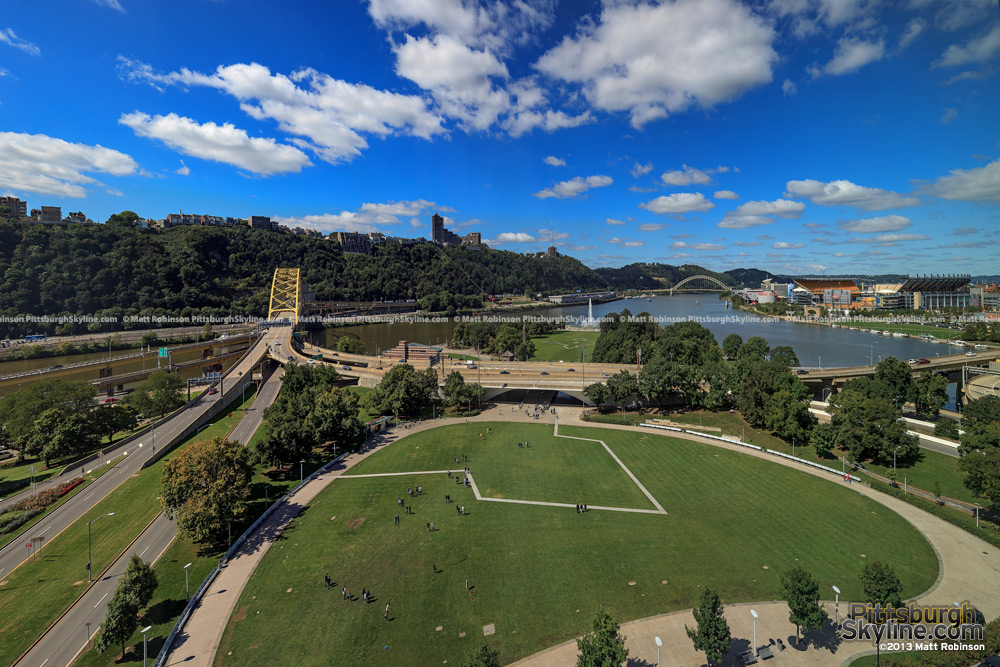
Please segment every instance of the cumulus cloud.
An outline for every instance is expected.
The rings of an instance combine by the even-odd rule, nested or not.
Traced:
[[[488,239],[483,242],[491,246],[513,243],[533,243],[537,241],[536,237],[524,232],[505,232],[499,234],[493,239]]]
[[[713,197],[716,199],[734,200],[739,199],[739,195],[733,191],[725,190],[722,190],[714,192]]]
[[[606,224],[618,226],[627,224],[623,221],[618,219],[611,218],[607,218],[606,220]]]
[[[776,242],[771,246],[776,249],[796,249],[805,247],[805,244],[801,243],[781,242]]]
[[[653,168],[653,163],[649,162],[645,164],[641,164],[636,162],[632,168],[631,171],[632,176],[637,178],[650,172]]]
[[[906,30],[902,36],[899,43],[899,49],[902,50],[909,46],[927,27],[927,23],[921,18],[917,17],[912,19],[909,23]]]
[[[716,207],[700,193],[676,193],[665,196],[661,196],[648,202],[640,203],[639,207],[658,214],[679,214],[693,212],[704,212]]]
[[[898,231],[911,226],[911,221],[907,217],[896,215],[889,215],[880,217],[864,219],[841,221],[838,225],[846,231],[864,233],[872,233]]]
[[[817,205],[832,206],[850,206],[865,210],[879,210],[917,206],[922,205],[919,199],[902,195],[898,193],[877,188],[860,186],[846,180],[837,180],[826,183],[814,180],[787,181],[786,188],[786,196],[805,198]]]
[[[682,169],[678,170],[668,171],[661,175],[661,179],[666,185],[685,186],[695,184],[710,184],[711,178],[706,172],[690,167],[686,165],[682,165]]]
[[[736,216],[754,216],[763,215],[774,216],[785,219],[792,219],[800,217],[805,208],[805,203],[781,199],[773,201],[750,201],[743,204],[732,211],[729,215]]]
[[[735,242],[731,244],[732,246],[743,247],[756,247],[764,244],[760,241],[756,241],[752,242]]]
[[[953,44],[947,47],[940,59],[933,63],[933,67],[952,67],[978,63],[984,63],[992,59],[1000,50],[1000,25],[996,25],[988,32],[971,40],[966,45]]]
[[[550,229],[539,229],[538,231],[540,239],[551,241],[569,239],[571,234],[564,232],[555,232]]]
[[[673,249],[690,249],[704,251],[712,251],[724,249],[724,246],[718,244],[705,242],[693,243],[688,243],[680,241],[675,241],[670,247]]]
[[[567,247],[571,251],[581,252],[590,251],[597,249],[597,246],[591,245],[571,245]]]
[[[643,247],[646,242],[642,241],[633,240],[626,238],[613,237],[606,242],[611,245],[615,245],[619,247],[631,248],[636,247]]]
[[[567,163],[564,159],[553,156],[546,156],[543,160],[544,163],[550,166],[555,167],[566,166]]]
[[[26,40],[21,39],[11,28],[0,28],[0,43],[5,43],[30,55],[36,56],[40,56],[40,49],[34,44]]]
[[[951,170],[948,175],[939,178],[932,184],[924,188],[924,192],[944,199],[962,201],[991,203],[1000,202],[1000,160],[996,160],[982,167],[970,169],[959,169]]]
[[[576,197],[581,195],[590,189],[594,188],[610,186],[614,180],[607,176],[599,175],[585,177],[578,177],[558,183],[552,187],[544,189],[533,195],[541,199],[552,198],[564,199]]]
[[[132,175],[138,171],[138,166],[132,157],[124,153],[100,146],[69,142],[42,134],[31,134],[0,131],[0,189],[31,192],[66,197],[82,198],[87,196],[87,185],[103,185],[88,173],[104,173],[116,176]]]
[[[177,169],[175,173],[179,175],[186,176],[190,174],[190,168],[186,166],[183,160],[181,160],[181,167]]]
[[[221,125],[210,122],[200,124],[195,120],[172,113],[165,116],[150,116],[139,111],[120,116],[119,123],[130,127],[137,135],[160,140],[168,146],[186,155],[228,164],[259,175],[270,175],[291,172],[298,172],[304,167],[312,164],[306,154],[297,148],[284,144],[280,144],[273,139],[251,137],[243,130],[228,123]]]
[[[821,68],[814,67],[809,70],[814,77],[824,74],[832,76],[838,76],[853,73],[865,66],[882,58],[885,54],[885,48],[884,39],[877,42],[870,42],[851,37],[840,38],[832,59]]]
[[[654,232],[662,230],[667,225],[656,223],[643,223],[637,226],[640,231],[650,232]]]
[[[275,220],[290,226],[301,226],[327,233],[338,231],[367,233],[387,230],[384,228],[400,224],[403,218],[410,218],[409,222],[412,227],[418,227],[422,224],[418,217],[431,210],[446,211],[451,209],[423,199],[409,201],[396,201],[384,203],[363,203],[358,210],[290,217],[272,216]]]
[[[911,233],[902,234],[894,233],[887,233],[868,238],[851,238],[847,240],[848,243],[855,244],[895,245],[901,242],[907,242],[929,240],[929,236]]]
[[[535,65],[540,71],[554,78],[580,85],[587,100],[598,110],[630,112],[632,126],[639,128],[651,121],[698,106],[708,107],[737,98],[748,90],[770,82],[777,55],[772,46],[776,34],[769,23],[736,0],[677,0],[659,5],[606,2],[599,18],[582,21],[575,36],[566,36],[560,44],[543,55]]]
[[[297,146],[313,151],[321,160],[333,163],[351,160],[368,146],[366,135],[384,137],[396,134],[405,134],[427,139],[445,132],[442,117],[428,109],[428,102],[419,96],[398,94],[340,80],[312,69],[298,70],[289,75],[274,72],[256,63],[219,66],[214,73],[205,74],[185,69],[175,72],[159,73],[147,64],[119,56],[119,74],[127,80],[146,83],[161,89],[173,85],[188,87],[201,86],[214,88],[230,95],[240,102],[240,108],[255,120],[274,120],[281,131],[294,136]]]

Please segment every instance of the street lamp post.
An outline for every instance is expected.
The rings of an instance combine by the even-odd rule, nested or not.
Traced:
[[[304,460],[300,460],[300,485],[303,481],[304,477]]]
[[[901,446],[902,445],[898,446],[894,449],[893,458],[893,466],[894,480],[892,481],[895,481],[896,471],[896,453]]]
[[[92,583],[92,551],[91,528],[92,524],[105,516],[112,516],[116,513],[112,512],[107,514],[101,515],[94,519],[88,522],[88,562],[87,566],[88,572],[88,581]]]
[[[758,654],[758,651],[756,643],[756,623],[758,618],[758,614],[755,610],[751,609],[750,612],[754,620],[753,631],[753,649],[755,658]]]
[[[978,529],[979,525],[979,511],[980,505],[979,503],[975,503],[976,507],[976,526]]]
[[[660,649],[662,646],[662,640],[657,636],[655,636],[654,639],[657,646],[657,667],[660,667]]]
[[[186,600],[190,602],[189,578],[189,572],[188,568],[193,564],[189,562],[188,564],[184,566],[185,575],[186,583]]]
[[[141,630],[143,637],[144,651],[143,666],[146,667],[147,663],[148,652],[147,635],[152,626],[147,626]]]
[[[833,590],[834,590],[836,595],[835,602],[835,625],[839,630],[839,599],[840,589],[836,586],[832,586]]]

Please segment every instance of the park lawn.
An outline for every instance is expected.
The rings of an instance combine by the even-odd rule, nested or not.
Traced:
[[[96,578],[148,526],[160,511],[159,494],[163,464],[191,442],[228,434],[239,417],[231,413],[197,435],[190,437],[159,461],[133,475],[60,534],[53,537],[35,557],[8,573],[0,584],[0,635],[5,638],[0,644],[0,664],[10,664],[37,639],[54,620],[87,590],[87,522],[114,511],[116,516],[103,518],[93,529],[93,573]]]
[[[916,335],[932,335],[938,338],[947,340],[961,338],[962,331],[928,325],[902,323],[880,322],[864,322],[848,320],[845,325],[867,330],[874,329],[881,331],[899,332]]]
[[[224,667],[248,665],[327,665],[332,656],[349,656],[351,665],[398,665],[461,664],[482,642],[484,625],[495,624],[496,634],[486,640],[498,650],[505,664],[588,631],[600,603],[623,621],[693,607],[703,586],[714,586],[726,603],[778,599],[782,570],[801,564],[827,588],[834,581],[849,599],[861,597],[857,573],[866,559],[880,558],[894,565],[908,597],[931,587],[939,570],[933,550],[920,534],[898,515],[841,485],[736,452],[658,435],[575,427],[565,433],[604,439],[666,508],[668,516],[594,510],[582,515],[565,508],[475,501],[471,490],[455,486],[444,475],[339,479],[317,496],[268,552],[244,590],[227,627],[215,663]],[[470,450],[449,437],[427,438],[423,432],[404,439],[366,459],[373,469],[380,458],[393,458],[395,448],[420,438],[435,460]],[[397,497],[414,481],[424,487],[424,495],[408,499],[416,516],[400,515],[401,525],[393,525]],[[342,600],[341,586],[358,595],[364,586],[378,598],[370,604]],[[468,507],[468,516],[459,516],[440,497],[449,492]],[[332,591],[322,585],[325,573],[336,582]],[[509,462],[525,452],[503,449]],[[390,604],[390,623],[382,619],[386,603]],[[531,427],[520,435],[538,441]],[[437,531],[427,532],[425,522],[434,521]]]
[[[350,470],[347,475],[393,472],[460,470],[469,467],[480,492],[484,497],[649,509],[655,509],[648,499],[599,443],[554,437],[552,425],[505,423],[461,423],[419,432],[394,445],[379,456],[367,459]],[[516,443],[526,439],[531,447],[519,448]],[[446,480],[457,489],[462,487],[451,480]],[[423,484],[414,477],[412,485]],[[468,455],[468,463],[461,459]],[[487,425],[492,432],[486,433]]]
[[[980,661],[970,656],[969,652],[959,651],[915,651],[895,653],[890,653],[883,651],[879,657],[874,653],[857,658],[850,663],[850,667],[900,667],[967,667],[971,665],[978,665]]]
[[[599,335],[598,331],[562,331],[533,337],[530,340],[535,344],[536,351],[532,358],[533,361],[556,361],[579,362],[581,358],[582,347],[586,347],[585,362],[591,361],[593,349]]]
[[[67,494],[48,507],[41,513],[7,536],[0,536],[0,548],[4,547],[12,541],[23,535],[39,522],[43,520],[57,508],[85,489],[97,479],[112,469],[123,457],[119,457],[85,474],[85,481],[73,489]]]
[[[448,359],[463,361],[467,360],[478,361],[479,357],[472,355],[463,354],[459,353],[448,353],[447,356]]]

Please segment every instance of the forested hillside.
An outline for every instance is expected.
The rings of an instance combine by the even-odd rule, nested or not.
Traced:
[[[734,284],[733,278],[724,273],[718,273],[704,268],[698,265],[690,265],[676,266],[657,263],[635,263],[619,268],[600,268],[595,271],[615,289],[657,289],[668,288],[693,275],[706,275],[714,277],[728,285]]]

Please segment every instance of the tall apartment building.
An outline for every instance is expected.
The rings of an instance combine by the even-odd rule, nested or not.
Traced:
[[[273,222],[269,216],[258,216],[252,215],[248,217],[248,225],[254,229],[262,229],[276,231],[278,227],[276,222]]]
[[[463,237],[450,231],[443,226],[444,221],[443,217],[435,213],[432,217],[432,241],[437,244],[442,245],[463,245],[477,247],[481,244],[481,234],[477,232],[471,232]]]
[[[30,217],[36,222],[47,223],[57,223],[62,221],[61,207],[43,206],[39,209],[32,209]]]
[[[9,196],[0,196],[0,206],[4,206],[10,209],[12,216],[18,218],[27,218],[27,202],[21,200],[17,197]]]

